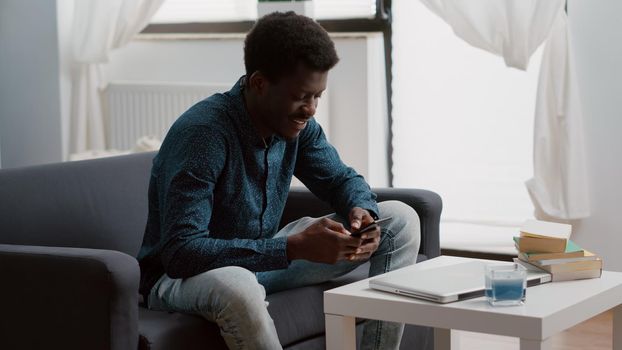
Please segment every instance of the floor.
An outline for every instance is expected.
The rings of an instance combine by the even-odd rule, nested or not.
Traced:
[[[612,350],[612,312],[610,311],[601,314],[553,337],[553,343],[552,350]],[[459,338],[459,350],[510,350],[519,349],[519,342],[517,338],[491,335],[461,331],[458,336]]]

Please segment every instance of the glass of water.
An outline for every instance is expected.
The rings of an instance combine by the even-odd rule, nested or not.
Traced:
[[[504,265],[486,265],[485,278],[485,294],[489,303],[494,306],[511,306],[522,305],[526,298],[526,279],[527,271],[522,265],[516,263]]]

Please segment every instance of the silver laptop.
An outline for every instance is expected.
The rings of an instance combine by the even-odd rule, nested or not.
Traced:
[[[401,273],[397,272],[389,275],[374,278],[369,281],[370,288],[440,303],[448,303],[483,296],[485,291],[485,264],[499,265],[499,262],[470,261],[446,266],[437,267],[421,270],[406,269]],[[552,281],[551,275],[544,270],[527,270],[527,287]]]

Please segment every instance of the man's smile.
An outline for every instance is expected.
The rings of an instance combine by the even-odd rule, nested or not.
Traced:
[[[305,128],[307,123],[309,119],[305,118],[289,118],[290,121],[295,125],[296,129],[297,129],[301,130]]]

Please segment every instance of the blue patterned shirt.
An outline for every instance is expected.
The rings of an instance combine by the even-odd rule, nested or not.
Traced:
[[[288,193],[292,176],[296,176],[319,198],[330,203],[337,213],[347,218],[351,208],[358,206],[377,214],[376,198],[363,178],[341,161],[334,147],[328,143],[319,124],[312,118],[296,139],[290,141],[273,134],[266,145],[253,125],[245,108],[240,79],[230,91],[212,96],[194,105],[173,124],[153,162],[149,187],[149,214],[142,245],[138,258],[141,270],[141,294],[146,295],[164,272],[171,278],[187,278],[212,269],[227,266],[240,266],[255,272],[287,268],[289,262],[286,255],[286,237],[275,238]]]

